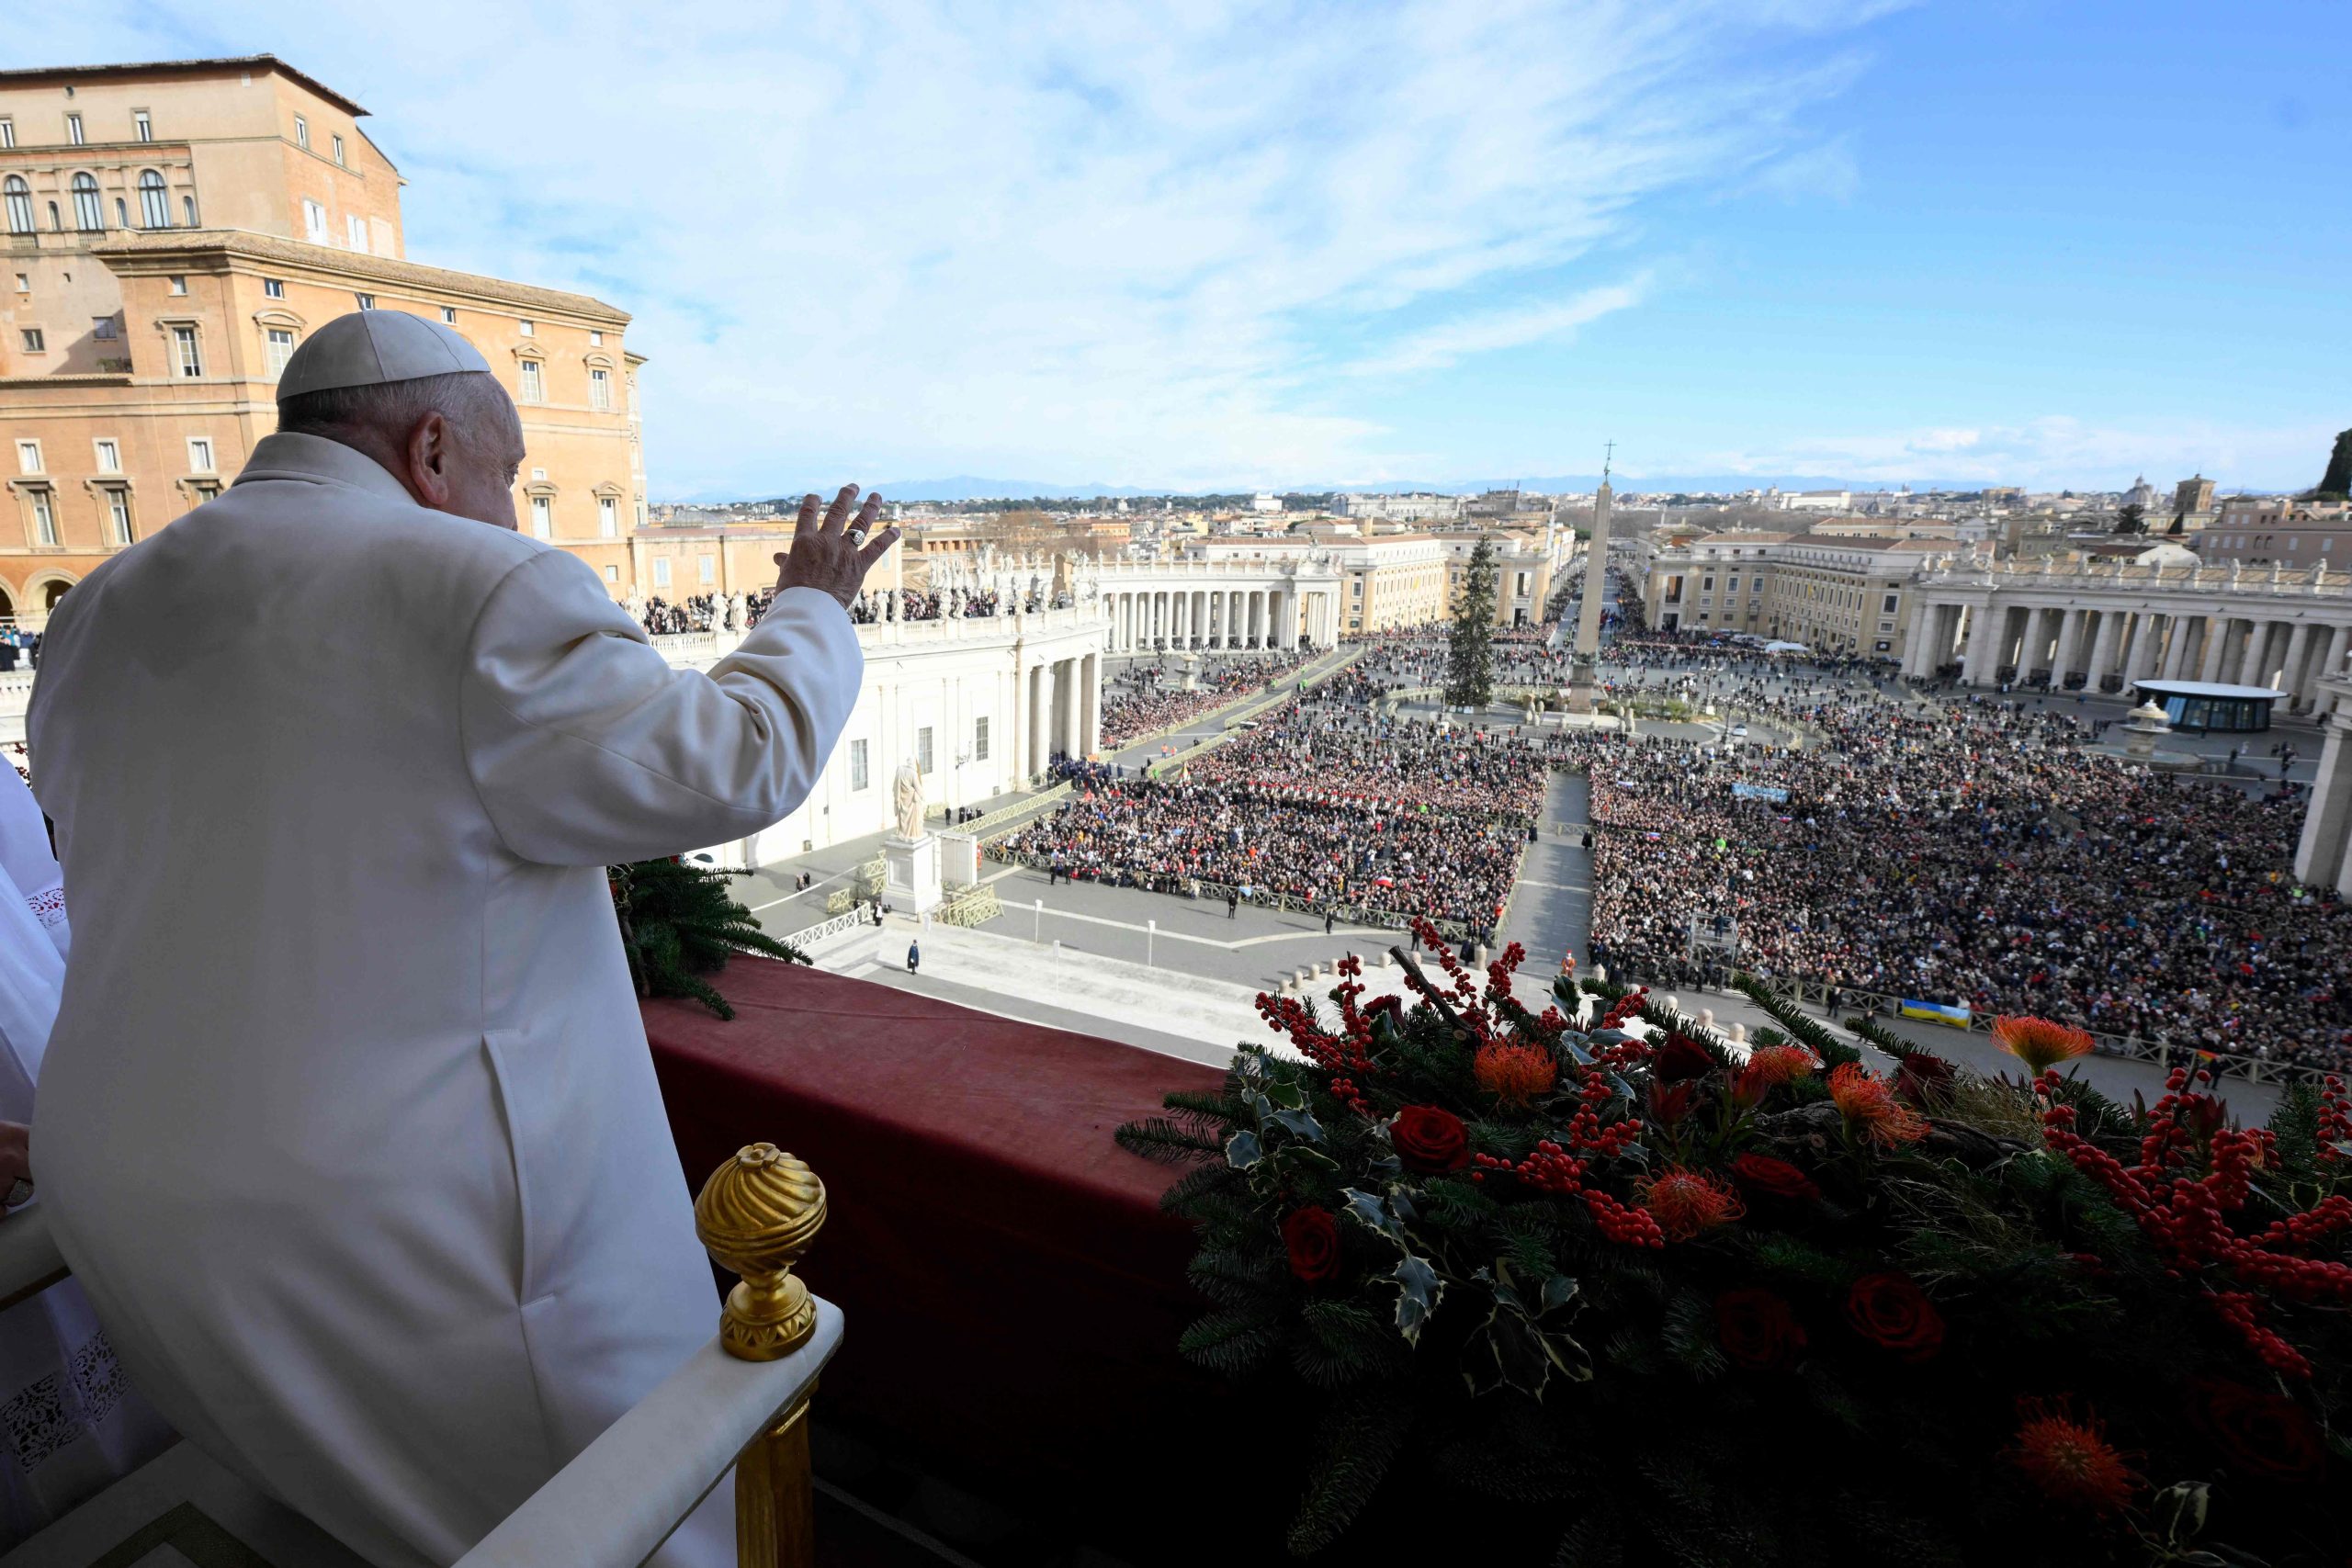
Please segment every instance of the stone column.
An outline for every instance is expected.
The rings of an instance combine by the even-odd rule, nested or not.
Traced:
[[[2062,612],[2049,688],[2054,693],[2064,689],[2065,678],[2075,664],[2087,612],[2080,608]]]
[[[1980,685],[1990,683],[1991,672],[1997,665],[1998,627],[2007,616],[2006,609],[1996,607],[1989,601],[1984,604],[1970,607],[1971,623],[1968,635],[1968,647],[1963,661],[1962,680],[1964,684]]]
[[[2248,622],[2247,633],[2236,668],[2236,681],[2239,685],[2251,686],[2260,684],[2263,668],[2267,663],[2267,647],[2272,624],[2260,620]]]
[[[1100,732],[1102,656],[1096,653],[1087,655],[1082,661],[1084,676],[1081,685],[1081,750],[1089,756],[1100,749]]]
[[[1280,607],[1279,623],[1279,644],[1284,650],[1295,650],[1298,645],[1299,632],[1299,600],[1295,589],[1285,589],[1277,596]]]
[[[2197,619],[2188,616],[2177,615],[2167,617],[2171,635],[2160,678],[2166,680],[2181,679],[2196,638]]]
[[[2099,612],[2098,624],[2092,640],[2090,655],[2086,669],[2085,691],[2096,694],[2106,676],[2114,671],[2116,651],[2123,620],[2122,615],[2112,609]]]
[[[2218,682],[2221,674],[2230,623],[2229,617],[2222,615],[2212,615],[2206,618],[2204,632],[2205,645],[2202,649],[2198,680],[2209,683]]]
[[[2352,645],[2352,625],[2335,626],[2328,634],[2325,648],[2316,669],[2305,677],[2304,685],[2306,707],[2316,714],[2326,700],[2318,688],[2319,680],[2344,677],[2347,647]]]
[[[2307,657],[2312,628],[2309,623],[2299,620],[2292,625],[2287,638],[2280,688],[2283,694],[2281,702],[2290,712],[2296,708],[2302,682],[2301,667]]]
[[[2321,689],[2319,702],[2334,705],[2327,721],[2318,773],[2293,863],[2294,876],[2305,884],[2346,889],[2352,880],[2345,869],[2352,854],[2352,682],[2331,677]]]

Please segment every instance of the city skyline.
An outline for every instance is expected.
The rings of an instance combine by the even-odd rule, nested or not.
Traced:
[[[615,62],[625,11],[592,3],[549,30],[513,8],[425,1],[394,38],[354,6],[96,3],[24,19],[10,66],[272,52],[356,97],[403,176],[411,248],[457,265],[587,291],[628,310],[647,367],[647,459],[654,494],[683,499],[771,494],[821,476],[1049,475],[1055,483],[1187,491],[1438,484],[1586,470],[1603,438],[1623,442],[1627,477],[2112,489],[2202,472],[2234,489],[2307,488],[2352,411],[2317,345],[2346,341],[2352,310],[2336,288],[2352,220],[2323,200],[2348,116],[2320,74],[2352,35],[2346,13],[2297,6],[1912,6],[1858,0],[1612,7],[1385,7],[1374,13],[1188,7],[1181,17],[1049,6],[984,26],[932,6],[810,7],[778,24],[725,9],[678,18]],[[496,35],[499,48],[453,52],[436,40]]]

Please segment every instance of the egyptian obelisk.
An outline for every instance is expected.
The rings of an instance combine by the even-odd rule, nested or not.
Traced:
[[[1587,547],[1584,581],[1577,627],[1572,651],[1568,708],[1570,712],[1592,713],[1596,700],[1597,663],[1603,601],[1605,596],[1608,547],[1613,491],[1609,478],[1613,450],[1613,441],[1605,458],[1603,477],[1596,493],[1593,523]]]

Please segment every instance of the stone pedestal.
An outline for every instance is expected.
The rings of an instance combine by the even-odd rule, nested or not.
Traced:
[[[928,832],[911,841],[890,834],[883,839],[883,851],[887,867],[885,897],[898,913],[925,914],[943,902],[939,839]]]
[[[1589,714],[1595,712],[1600,699],[1597,673],[1597,659],[1584,654],[1572,656],[1570,680],[1565,694],[1566,711],[1577,714]]]

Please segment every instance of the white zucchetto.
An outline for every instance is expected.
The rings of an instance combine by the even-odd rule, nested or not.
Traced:
[[[364,310],[339,316],[308,337],[289,357],[278,379],[277,395],[280,400],[318,391],[378,385],[447,374],[491,371],[487,360],[465,338],[446,325],[397,310]]]

